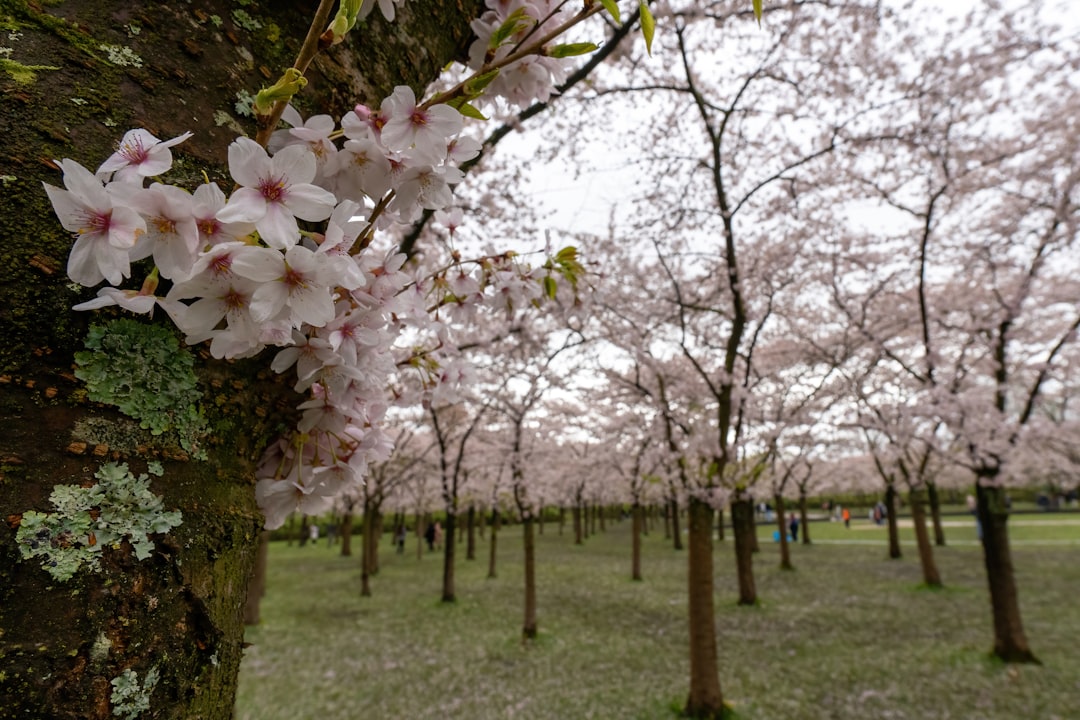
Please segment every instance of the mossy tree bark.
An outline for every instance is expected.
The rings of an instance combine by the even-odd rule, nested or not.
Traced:
[[[265,594],[269,544],[271,532],[264,529],[259,535],[258,547],[253,570],[249,579],[244,614],[244,625],[258,625],[261,619],[261,600]]]
[[[261,26],[250,31],[233,23],[234,3],[218,0],[168,4],[144,1],[70,0],[61,4],[3,0],[0,10],[12,28],[12,61],[41,68],[30,77],[1,74],[4,187],[0,195],[0,324],[0,458],[0,718],[112,719],[112,681],[129,669],[141,683],[155,718],[230,719],[241,652],[245,592],[255,559],[262,518],[253,499],[254,468],[265,445],[290,424],[297,397],[257,359],[233,363],[214,362],[196,348],[198,409],[209,431],[199,442],[206,459],[180,451],[175,437],[151,435],[111,407],[88,402],[84,386],[72,375],[73,354],[82,349],[89,325],[117,316],[109,312],[74,313],[70,306],[93,297],[95,290],[72,287],[64,271],[72,240],[56,219],[40,183],[62,184],[50,159],[72,158],[93,170],[110,155],[125,129],[143,127],[165,140],[190,129],[196,135],[173,151],[176,162],[169,178],[198,185],[203,173],[227,188],[226,148],[241,128],[254,135],[253,123],[234,114],[238,91],[253,93],[293,62],[316,3],[261,3],[247,11]],[[100,573],[82,569],[66,582],[54,581],[37,559],[21,560],[15,535],[25,512],[54,513],[49,497],[55,486],[92,484],[95,471],[106,461],[127,463],[135,475],[145,472],[150,461],[161,462],[165,473],[150,484],[167,510],[180,509],[184,521],[167,534],[151,536],[155,550],[147,560],[137,561],[126,543],[102,550]],[[420,89],[467,46],[470,19],[480,14],[480,1],[411,0],[391,27],[375,16],[348,41],[316,61],[298,106],[304,115],[325,112],[337,116],[358,102],[376,104],[400,83]],[[149,322],[174,332],[163,312]]]

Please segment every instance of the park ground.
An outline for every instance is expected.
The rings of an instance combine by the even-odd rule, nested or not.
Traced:
[[[685,552],[674,552],[660,525],[644,540],[643,582],[630,580],[630,522],[621,522],[575,547],[569,526],[561,537],[553,523],[538,537],[537,566],[540,636],[528,646],[520,641],[523,578],[520,531],[510,526],[499,535],[498,578],[487,579],[487,542],[478,542],[477,560],[467,561],[462,544],[457,565],[456,604],[441,604],[441,555],[426,554],[418,561],[412,536],[405,555],[394,554],[388,535],[382,544],[380,573],[372,580],[373,597],[360,597],[359,556],[342,557],[336,547],[272,543],[261,624],[248,630],[236,714],[237,720],[370,719],[672,720],[685,697],[688,680]],[[737,607],[732,541],[716,542],[716,605],[721,682],[726,701],[742,720],[1014,720],[1074,720],[1080,717],[1080,513],[1014,515],[1009,526],[1028,639],[1043,665],[1006,666],[989,658],[992,636],[988,594],[973,519],[960,515],[946,521],[947,547],[935,548],[945,590],[924,590],[913,535],[902,522],[903,559],[887,560],[886,529],[858,519],[848,531],[839,523],[812,522],[813,546],[793,545],[794,571],[781,571],[771,526],[760,526],[761,552],[754,557],[760,606]]]

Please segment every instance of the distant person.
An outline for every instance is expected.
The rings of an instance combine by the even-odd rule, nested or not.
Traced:
[[[316,523],[312,523],[309,527],[309,539],[311,543],[317,543],[320,534],[319,527]]]
[[[800,524],[799,517],[794,513],[790,515],[789,525],[789,529],[792,540],[796,542],[798,541],[799,528]]]
[[[850,529],[850,525],[851,515],[849,508],[844,507],[841,512],[841,516],[843,520],[846,529]]]
[[[435,524],[431,523],[425,528],[424,537],[430,551],[434,550],[436,538],[436,533]]]

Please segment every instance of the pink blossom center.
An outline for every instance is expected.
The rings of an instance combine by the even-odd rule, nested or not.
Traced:
[[[428,124],[429,120],[427,113],[417,107],[412,113],[410,117],[410,121],[413,126],[424,126]]]
[[[303,274],[291,267],[286,266],[286,271],[281,281],[291,290],[300,289],[306,289],[308,286],[307,280]]]
[[[228,275],[231,271],[231,265],[233,261],[232,255],[228,253],[224,253],[214,258],[210,263],[208,269],[215,276]]]
[[[275,178],[266,178],[261,181],[259,188],[260,192],[268,202],[280,202],[284,197],[286,185],[283,179]]]
[[[137,165],[145,161],[148,157],[148,150],[143,146],[141,138],[136,137],[126,142],[122,143],[118,150],[119,154],[132,165]]]
[[[160,234],[175,234],[176,230],[176,223],[173,219],[158,216],[158,217],[153,218],[153,223]]]
[[[206,218],[208,219],[199,220],[197,223],[198,230],[203,234],[209,237],[212,237],[219,232],[221,225],[215,218]]]
[[[111,211],[103,213],[92,211],[86,211],[82,213],[81,221],[81,226],[78,232],[80,235],[89,234],[104,234],[108,233],[111,223]]]
[[[248,303],[248,298],[242,293],[231,287],[221,299],[226,308],[231,311],[235,311],[240,310],[246,307]]]

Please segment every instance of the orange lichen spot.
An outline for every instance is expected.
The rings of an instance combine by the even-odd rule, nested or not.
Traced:
[[[66,449],[68,453],[76,455],[82,455],[86,454],[88,447],[87,443],[79,441],[76,441],[69,444]]]

